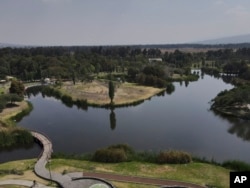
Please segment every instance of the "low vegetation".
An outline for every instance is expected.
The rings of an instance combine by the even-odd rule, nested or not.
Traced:
[[[245,162],[234,160],[230,161],[226,161],[222,163],[222,166],[228,169],[235,171],[250,171],[250,164],[245,163]]]
[[[175,151],[173,150],[157,152],[149,152],[145,151],[139,152],[134,151],[131,147],[125,144],[116,144],[118,145],[113,145],[106,148],[102,148],[97,150],[97,151],[92,154],[80,155],[68,155],[68,156],[60,153],[56,154],[53,154],[53,157],[58,158],[62,158],[60,157],[71,159],[86,160],[98,162],[109,163],[131,162],[132,161],[151,163],[160,164],[186,164],[192,162],[192,158],[191,155],[185,152],[181,151]]]
[[[93,159],[94,161],[108,163],[114,163],[123,162],[127,161],[127,156],[125,152],[123,151],[125,150],[119,149],[112,149],[106,148],[108,149],[100,149],[95,152]]]
[[[0,149],[4,149],[12,147],[20,146],[24,146],[28,147],[29,145],[33,143],[33,138],[31,134],[31,133],[26,130],[19,128],[10,128],[12,129],[4,130],[0,131]]]
[[[177,151],[163,151],[159,153],[157,157],[157,162],[161,164],[186,164],[191,162],[192,160],[192,159],[191,155],[185,152]]]
[[[188,153],[183,151],[171,150],[162,151],[158,152],[153,152],[143,151],[137,152],[127,144],[119,144],[115,145],[112,145],[108,147],[99,149],[93,153],[81,154],[83,155],[75,154],[53,153],[53,159],[59,159],[80,160],[92,162],[113,163],[133,162],[157,164],[161,165],[168,164],[183,164],[198,163],[202,163],[211,165],[224,167],[231,170],[236,171],[250,171],[250,164],[240,161],[235,160],[231,161],[226,161],[222,163],[217,162],[213,159],[209,160],[205,158],[195,157],[197,156],[192,156]],[[110,157],[110,159],[107,158]]]

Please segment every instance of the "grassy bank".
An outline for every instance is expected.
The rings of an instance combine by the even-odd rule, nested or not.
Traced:
[[[203,185],[208,185],[220,188],[225,188],[229,187],[229,170],[221,167],[203,163],[192,162],[192,163],[184,165],[160,165],[148,163],[134,162],[128,162],[112,164],[107,164],[85,161],[81,160],[59,159],[53,159],[50,165],[51,169],[59,173],[66,173],[79,171],[82,172],[86,171],[99,172],[112,173],[124,175],[128,175],[148,177],[168,179],[189,182],[198,184]],[[36,180],[43,183],[45,181],[33,176],[35,175],[31,171],[34,165],[35,160],[25,160],[21,161],[11,162],[0,164],[0,170],[17,169],[22,171],[23,175],[13,175],[0,174],[0,180],[11,178],[20,179]],[[152,188],[156,186],[153,186],[132,184],[130,183],[112,182],[116,187],[121,188]]]
[[[60,92],[65,95],[71,96],[74,101],[78,100],[76,99],[82,100],[86,99],[88,103],[88,104],[92,105],[101,106],[105,105],[110,104],[110,101],[108,93],[108,82],[104,81],[96,80],[95,81],[86,83],[78,82],[74,86],[72,82],[65,82],[61,88],[59,88]],[[163,89],[156,88],[152,87],[140,86],[136,84],[130,83],[116,83],[115,86],[115,91],[114,102],[115,106],[118,106],[132,104],[142,101],[151,97],[163,91]]]
[[[200,78],[198,77],[200,76],[192,74],[188,75],[173,74],[170,80],[171,81],[192,81],[190,82],[195,81],[196,81]]]
[[[22,101],[15,104],[14,106],[5,108],[0,114],[0,149],[11,149],[14,147],[28,147],[32,145],[33,143],[33,138],[29,131],[26,130],[20,127],[14,126],[16,125],[16,121],[21,119],[21,118],[29,113],[32,109],[32,105],[26,101]]]
[[[16,105],[12,107],[6,108],[0,113],[0,128],[4,126],[5,127],[9,127],[15,125],[15,117],[17,118],[21,118],[23,116],[27,114],[32,110],[32,104],[26,101],[21,101],[23,102],[17,102],[15,103]]]

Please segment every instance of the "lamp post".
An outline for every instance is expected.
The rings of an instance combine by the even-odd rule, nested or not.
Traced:
[[[48,158],[48,165],[50,178],[50,184],[52,184],[52,175],[51,175],[50,162],[51,162]]]

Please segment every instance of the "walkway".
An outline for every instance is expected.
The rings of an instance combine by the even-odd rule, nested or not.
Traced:
[[[51,155],[53,151],[52,146],[52,142],[47,137],[40,133],[32,131],[31,134],[32,133],[33,137],[37,139],[43,146],[43,151],[34,168],[35,172],[39,177],[56,182],[58,184],[62,187],[65,188],[86,188],[96,184],[102,184],[107,185],[104,187],[111,188],[112,188],[112,185],[107,182],[100,180],[97,178],[84,178],[82,177],[82,173],[73,173],[64,175],[50,171],[50,165],[48,171],[45,167],[48,162],[49,165],[49,161],[51,157]],[[74,179],[76,178],[81,178],[79,179]]]
[[[28,187],[41,188],[52,188],[54,187],[50,187],[40,183],[35,183],[35,185],[33,181],[25,180],[3,180],[5,181],[0,181],[0,185],[19,185]]]

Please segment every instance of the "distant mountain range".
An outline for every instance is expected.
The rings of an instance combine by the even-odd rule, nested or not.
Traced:
[[[217,47],[215,46],[224,47],[236,46],[241,47],[249,47],[250,45],[250,34],[247,34],[243,35],[239,35],[214,39],[195,42],[186,43],[180,44],[151,44],[139,45],[141,44],[135,45],[130,45],[133,46],[144,47],[161,48],[163,47],[168,48],[172,48],[189,47],[193,47],[198,48],[206,46],[207,47]],[[10,47],[12,48],[35,47],[39,47],[37,46],[26,45],[14,44],[4,43],[0,43],[0,48]]]
[[[19,48],[26,47],[30,47],[26,45],[23,45],[13,44],[5,43],[0,43],[0,48],[10,47],[13,48],[18,48],[21,47]]]
[[[250,43],[250,34],[246,34],[244,35],[239,35],[227,37],[220,38],[209,40],[208,40],[197,42],[199,44],[209,44],[213,45],[220,44],[233,44],[246,43]]]

